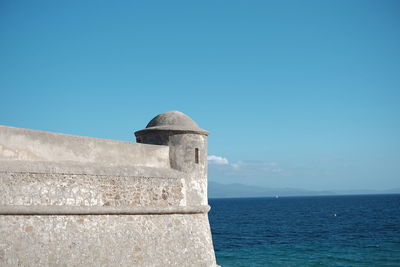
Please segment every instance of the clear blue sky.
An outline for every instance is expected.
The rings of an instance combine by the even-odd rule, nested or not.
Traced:
[[[400,187],[400,1],[394,1],[172,1],[2,1],[0,5],[0,124],[80,135],[132,141],[134,131],[143,128],[153,116],[169,110],[179,110],[189,115],[202,127],[210,131],[209,154],[216,156],[210,162],[210,179],[222,183],[236,182],[271,187],[296,187],[308,189],[384,189]]]

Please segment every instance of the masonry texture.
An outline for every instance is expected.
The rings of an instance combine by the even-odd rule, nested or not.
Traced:
[[[0,266],[216,266],[207,212],[209,208],[207,200],[207,132],[182,112],[172,111],[157,115],[143,130],[136,132],[137,143],[82,137],[2,126],[0,126]]]

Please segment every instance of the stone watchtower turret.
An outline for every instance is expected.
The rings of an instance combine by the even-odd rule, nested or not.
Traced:
[[[136,140],[139,143],[169,146],[170,164],[172,168],[182,172],[187,173],[186,184],[187,192],[187,205],[207,205],[207,140],[208,132],[202,129],[189,117],[183,113],[178,111],[170,111],[158,115],[149,122],[145,129],[135,132]]]

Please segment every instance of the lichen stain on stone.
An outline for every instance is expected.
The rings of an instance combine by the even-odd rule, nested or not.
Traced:
[[[133,249],[134,252],[139,252],[143,250],[138,246],[134,246]]]
[[[32,232],[33,230],[33,226],[26,226],[25,228],[25,232]]]
[[[162,198],[163,200],[167,200],[169,194],[168,191],[167,192],[164,188],[162,191]]]

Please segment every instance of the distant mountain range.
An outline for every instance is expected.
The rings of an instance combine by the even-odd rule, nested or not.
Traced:
[[[252,197],[265,197],[288,196],[311,196],[334,195],[341,195],[364,194],[393,194],[400,193],[400,188],[393,189],[380,191],[378,190],[354,190],[332,191],[317,191],[293,188],[269,188],[254,186],[246,185],[237,183],[231,184],[222,184],[210,181],[209,180],[208,187],[208,194],[209,198],[229,198]]]

